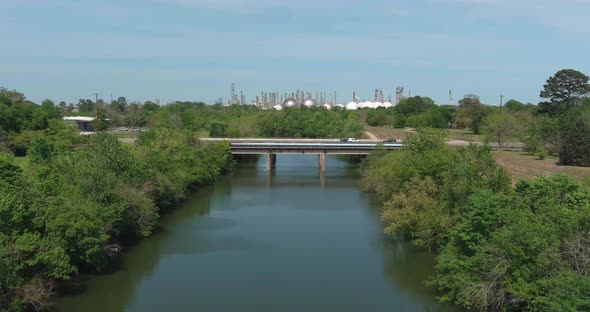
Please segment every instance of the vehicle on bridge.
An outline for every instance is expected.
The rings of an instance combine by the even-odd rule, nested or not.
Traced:
[[[389,138],[382,141],[385,143],[395,143],[398,141],[394,138]]]
[[[351,143],[356,143],[360,142],[360,140],[355,138],[348,138],[346,142]]]

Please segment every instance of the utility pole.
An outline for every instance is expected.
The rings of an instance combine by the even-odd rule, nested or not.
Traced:
[[[95,123],[97,127],[98,125],[99,120],[99,116],[98,99],[98,93],[93,93],[95,96],[95,102],[96,116]],[[95,130],[97,130],[96,128]]]
[[[503,95],[500,95],[500,110],[502,110],[503,104]]]

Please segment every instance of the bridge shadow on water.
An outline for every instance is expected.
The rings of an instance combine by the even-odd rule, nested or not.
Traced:
[[[431,292],[423,283],[431,272],[433,256],[413,250],[406,242],[384,239],[381,227],[374,221],[379,219],[379,205],[370,194],[359,192],[360,163],[345,157],[328,156],[326,172],[318,171],[318,155],[278,155],[275,169],[267,172],[265,156],[239,157],[236,170],[213,185],[203,186],[188,198],[182,206],[163,216],[154,235],[128,250],[120,262],[120,270],[99,276],[82,276],[61,301],[57,311],[102,311],[161,311],[164,306],[173,312],[184,306],[182,301],[174,302],[173,298],[198,298],[189,302],[194,307],[231,306],[231,300],[245,304],[229,311],[254,311],[274,305],[285,308],[285,300],[292,298],[287,289],[298,291],[297,302],[306,298],[308,307],[324,305],[325,309],[317,309],[313,311],[328,311],[337,306],[347,311],[361,310],[341,303],[359,304],[373,298],[384,305],[435,311],[445,311],[435,303]],[[352,293],[358,288],[359,297],[339,295]],[[324,300],[318,294],[333,296],[334,300]],[[261,292],[266,303],[261,305],[257,298]],[[313,286],[311,281],[331,287]],[[252,294],[252,298],[239,294]]]
[[[327,160],[327,169],[324,171],[320,170],[318,164],[318,156],[314,154],[307,154],[303,155],[277,155],[275,168],[271,170],[266,170],[265,157],[258,155],[248,155],[245,158],[237,157],[239,172],[232,175],[232,185],[242,187],[251,187],[256,188],[265,187],[269,189],[276,188],[306,187],[315,188],[319,186],[323,189],[328,186],[331,188],[347,188],[357,185],[354,181],[359,179],[342,179],[342,177],[353,178],[360,178],[360,164],[359,157],[352,157],[332,155],[328,155]]]

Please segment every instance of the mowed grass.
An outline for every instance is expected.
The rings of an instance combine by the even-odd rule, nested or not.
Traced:
[[[114,136],[118,138],[135,139],[136,139],[139,133],[140,132],[130,131],[107,131],[107,133]]]
[[[530,179],[538,177],[549,176],[559,173],[567,174],[579,180],[590,178],[590,167],[563,166],[558,164],[558,161],[556,157],[549,156],[542,160],[535,156],[524,152],[506,151],[494,151],[493,154],[497,162],[509,172],[514,182],[524,179]]]
[[[469,142],[482,142],[484,141],[484,137],[483,135],[473,134],[472,130],[468,129],[448,129],[448,138],[451,140],[463,140]]]

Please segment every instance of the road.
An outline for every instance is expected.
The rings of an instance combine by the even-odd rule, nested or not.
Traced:
[[[219,141],[230,140],[233,142],[250,142],[257,143],[263,142],[286,143],[341,143],[339,139],[313,139],[299,138],[295,139],[283,138],[200,138],[204,141]],[[515,150],[522,151],[525,147],[523,143],[505,143],[503,147],[499,148],[497,143],[489,143],[492,149],[509,150]],[[447,144],[451,147],[463,147],[467,146],[471,143],[477,145],[483,145],[486,143],[480,142],[470,142],[462,140],[449,140]],[[370,132],[365,133],[372,139],[363,139],[359,140],[359,143],[379,143],[383,141],[379,139]],[[135,142],[135,139],[131,138],[119,138],[120,142],[131,144]]]

